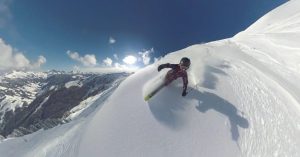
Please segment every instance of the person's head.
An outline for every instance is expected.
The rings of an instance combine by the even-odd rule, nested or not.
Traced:
[[[180,63],[179,64],[181,69],[186,70],[189,68],[191,63],[189,58],[185,57],[183,57],[180,61]]]

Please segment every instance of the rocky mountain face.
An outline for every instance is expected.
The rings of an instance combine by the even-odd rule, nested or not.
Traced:
[[[4,137],[16,136],[20,136],[34,132],[40,129],[46,129],[51,128],[57,125],[65,123],[74,118],[74,112],[81,112],[89,107],[89,104],[82,105],[83,102],[96,96],[119,85],[119,83],[129,75],[128,73],[96,74],[89,74],[69,73],[57,71],[41,72],[20,72],[14,71],[0,76],[0,135]],[[69,118],[71,114],[73,118]]]

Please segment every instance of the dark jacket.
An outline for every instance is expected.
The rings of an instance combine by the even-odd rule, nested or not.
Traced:
[[[179,65],[180,64],[175,64],[165,63],[167,64],[163,64],[158,67],[158,71],[160,71],[162,69],[166,68],[170,68],[172,69],[168,71],[166,76],[165,79],[165,85],[171,84],[170,83],[174,80],[175,80],[180,77],[182,77],[183,81],[183,92],[185,93],[187,88],[188,82],[187,72],[186,71],[181,69]]]

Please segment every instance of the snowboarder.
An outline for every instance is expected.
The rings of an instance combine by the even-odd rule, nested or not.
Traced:
[[[188,82],[188,78],[186,70],[189,68],[191,63],[189,58],[185,57],[183,57],[180,61],[180,63],[178,64],[172,64],[168,63],[164,64],[158,66],[158,71],[160,71],[165,68],[170,68],[172,69],[168,71],[164,81],[164,86],[166,86],[170,84],[173,81],[180,77],[182,77],[183,81],[183,89],[182,96],[186,96],[187,92],[186,93]]]
[[[152,97],[160,90],[165,86],[169,85],[170,83],[180,77],[182,77],[183,81],[183,89],[182,96],[186,96],[187,95],[187,91],[188,79],[186,70],[189,68],[191,63],[189,58],[185,57],[183,57],[180,61],[180,63],[178,64],[172,64],[168,63],[159,65],[158,67],[158,71],[160,71],[165,68],[170,68],[172,69],[168,71],[164,79],[164,80],[163,84],[156,89],[145,97],[145,101],[147,101]]]

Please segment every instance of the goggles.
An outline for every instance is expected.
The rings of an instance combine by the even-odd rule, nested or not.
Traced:
[[[180,64],[180,68],[184,70],[190,69],[189,68],[189,66],[181,65]]]

